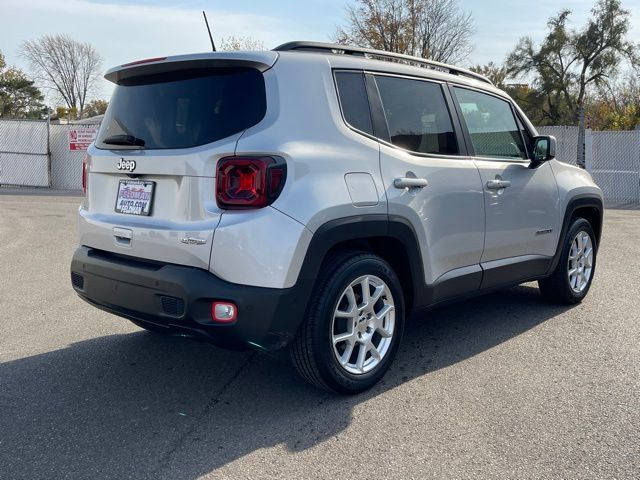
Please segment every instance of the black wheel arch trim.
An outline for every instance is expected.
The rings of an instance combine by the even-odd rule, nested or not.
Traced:
[[[365,241],[374,237],[388,238],[400,242],[405,251],[411,283],[411,290],[405,293],[407,315],[413,310],[420,310],[445,300],[476,291],[481,287],[482,271],[426,285],[423,259],[417,234],[409,220],[400,216],[381,214],[368,214],[364,215],[346,217],[329,221],[317,229],[313,236],[303,263],[294,289],[301,304],[305,304],[311,296],[312,290],[324,260],[331,250],[343,243],[361,240]],[[299,310],[297,314],[301,320],[305,311]]]
[[[310,298],[311,292],[324,260],[329,252],[340,244],[361,240],[366,241],[372,238],[389,238],[400,242],[403,246],[407,255],[413,287],[412,298],[419,299],[423,298],[426,287],[424,280],[423,261],[415,231],[408,221],[400,217],[389,216],[385,214],[366,214],[341,218],[329,221],[318,228],[314,233],[301,268],[295,288],[301,297],[306,299]]]
[[[570,227],[576,211],[582,208],[593,208],[598,212],[599,218],[599,225],[592,225],[596,238],[596,243],[595,248],[597,253],[599,248],[603,225],[603,218],[604,212],[602,199],[592,194],[580,194],[575,196],[570,199],[565,210],[562,225],[558,239],[556,251],[547,273],[550,274],[557,266],[562,254],[562,249],[565,237]]]

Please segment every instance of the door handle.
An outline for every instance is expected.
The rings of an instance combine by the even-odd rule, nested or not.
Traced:
[[[393,183],[395,188],[401,189],[408,188],[423,188],[428,185],[428,181],[423,178],[416,178],[402,177],[400,178],[396,178]]]
[[[488,189],[494,190],[498,190],[506,188],[510,186],[511,182],[507,180],[502,180],[496,179],[494,180],[489,180],[486,185]]]

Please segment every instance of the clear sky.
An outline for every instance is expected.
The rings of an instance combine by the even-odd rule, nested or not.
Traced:
[[[216,40],[226,36],[249,36],[263,41],[268,48],[293,40],[305,40],[328,41],[345,17],[345,7],[354,0],[273,0],[269,1],[229,0],[206,1],[199,0],[0,0],[0,49],[9,63],[27,69],[16,53],[21,42],[44,34],[64,32],[77,39],[92,42],[104,58],[104,69],[136,59],[209,50],[210,46],[200,11],[206,10]],[[546,20],[562,8],[568,8],[574,12],[572,19],[576,27],[584,23],[595,0],[458,0],[462,10],[471,11],[475,20],[474,50],[464,66],[491,61],[501,63],[521,36],[529,35],[538,41],[544,37]],[[640,0],[623,0],[623,5],[632,11],[632,38],[640,44]],[[108,96],[110,89],[106,85],[102,87],[103,96]]]

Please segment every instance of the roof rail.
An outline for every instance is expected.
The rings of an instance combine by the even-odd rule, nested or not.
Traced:
[[[494,85],[487,77],[469,70],[439,62],[417,57],[401,54],[366,48],[320,42],[300,41],[295,41],[283,44],[273,49],[273,51],[301,51],[340,54],[406,64],[441,71],[452,74],[473,78]]]

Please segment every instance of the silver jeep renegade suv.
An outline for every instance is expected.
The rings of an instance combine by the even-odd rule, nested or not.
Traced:
[[[210,53],[150,59],[111,69],[105,77],[116,86],[95,144],[90,147],[82,170],[86,196],[79,210],[79,245],[71,264],[71,281],[77,293],[92,305],[125,318],[150,331],[192,335],[227,347],[248,346],[267,352],[287,347],[300,375],[317,386],[345,393],[359,392],[375,384],[386,372],[400,345],[405,320],[410,313],[450,301],[537,279],[543,296],[554,302],[578,303],[586,296],[593,278],[602,223],[602,193],[586,171],[554,160],[555,138],[539,135],[518,106],[484,77],[456,67],[385,52],[318,43],[293,42],[265,52]]]

